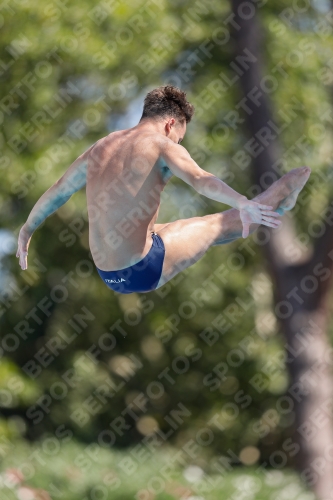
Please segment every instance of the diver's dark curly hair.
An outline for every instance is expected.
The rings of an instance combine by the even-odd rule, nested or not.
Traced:
[[[144,99],[144,106],[141,120],[145,118],[151,118],[164,117],[168,116],[177,119],[181,122],[189,123],[191,120],[194,113],[194,106],[186,100],[186,93],[175,86],[167,85],[165,86],[161,86],[149,92]]]

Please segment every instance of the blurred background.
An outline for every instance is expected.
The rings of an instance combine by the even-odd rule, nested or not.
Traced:
[[[0,221],[0,496],[4,499],[128,500],[213,499],[327,500],[333,498],[332,357],[331,277],[333,260],[332,135],[333,111],[333,6],[326,0],[197,1],[179,0],[50,1],[14,0],[0,5],[1,148]],[[148,294],[119,295],[104,286],[94,267],[89,250],[85,190],[81,190],[36,230],[29,249],[28,270],[22,272],[15,257],[18,233],[36,201],[92,143],[114,131],[136,125],[141,115],[144,97],[150,89],[169,83],[183,89],[197,110],[183,143],[197,163],[251,199],[290,169],[307,164],[313,172],[293,211],[284,215],[282,227],[273,232],[264,227],[248,239],[213,248],[198,262],[163,287]],[[158,223],[221,211],[229,208],[201,196],[174,176],[164,190]]]

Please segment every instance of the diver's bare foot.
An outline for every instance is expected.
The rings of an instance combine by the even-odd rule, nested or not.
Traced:
[[[303,166],[305,167],[301,167],[293,169],[287,173],[278,181],[282,183],[281,187],[284,195],[285,193],[286,195],[280,202],[277,209],[275,211],[281,215],[290,210],[295,206],[298,195],[305,185],[310,175],[311,171],[309,167]]]
[[[253,200],[266,205],[272,206],[274,211],[282,215],[288,210],[290,210],[295,206],[298,195],[306,183],[310,175],[311,171],[309,167],[298,167],[300,168],[293,169],[274,182],[267,190],[256,196]]]
[[[281,215],[287,210],[291,210],[295,205],[299,193],[307,182],[311,172],[310,168],[306,167],[300,167],[290,171],[274,182],[264,191],[255,197],[253,201],[272,207],[273,210]],[[214,245],[224,244],[239,238],[242,234],[243,227],[239,215],[239,211],[235,209],[231,209],[208,217],[216,217],[218,235],[216,238]],[[250,227],[250,235],[261,225],[253,222]],[[223,229],[221,232],[221,225]]]

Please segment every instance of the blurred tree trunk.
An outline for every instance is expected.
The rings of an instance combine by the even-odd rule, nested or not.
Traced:
[[[328,332],[329,313],[327,304],[332,277],[333,257],[333,232],[330,204],[325,222],[325,232],[317,241],[310,256],[300,252],[297,260],[291,260],[285,251],[290,243],[294,245],[297,240],[289,215],[284,216],[283,227],[277,232],[261,227],[259,231],[269,232],[269,242],[264,246],[270,272],[275,286],[275,310],[286,340],[286,364],[290,377],[290,385],[287,396],[293,399],[295,416],[293,441],[299,443],[300,449],[295,458],[295,464],[302,477],[313,490],[320,500],[333,499],[333,442],[331,348]],[[251,15],[251,4],[255,13],[257,3],[235,0],[231,0],[233,15],[231,23],[236,56],[240,57],[247,49],[255,58],[255,62],[250,63],[248,69],[240,75],[240,84],[247,108],[242,115],[249,135],[254,138],[256,133],[261,129],[268,126],[269,120],[274,121],[269,99],[264,92],[258,97],[255,87],[260,90],[260,84],[264,76],[261,58],[261,49],[263,45],[262,30],[256,14]],[[277,178],[278,173],[277,165],[280,158],[278,141],[275,139],[268,144],[252,163],[253,180],[263,189]],[[256,94],[257,104],[247,98],[252,90]]]

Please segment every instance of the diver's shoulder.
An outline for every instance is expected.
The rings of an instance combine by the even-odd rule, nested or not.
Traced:
[[[158,133],[159,134],[155,134],[155,141],[159,148],[164,151],[165,150],[172,148],[181,148],[183,147],[178,144],[177,144],[165,135]]]

